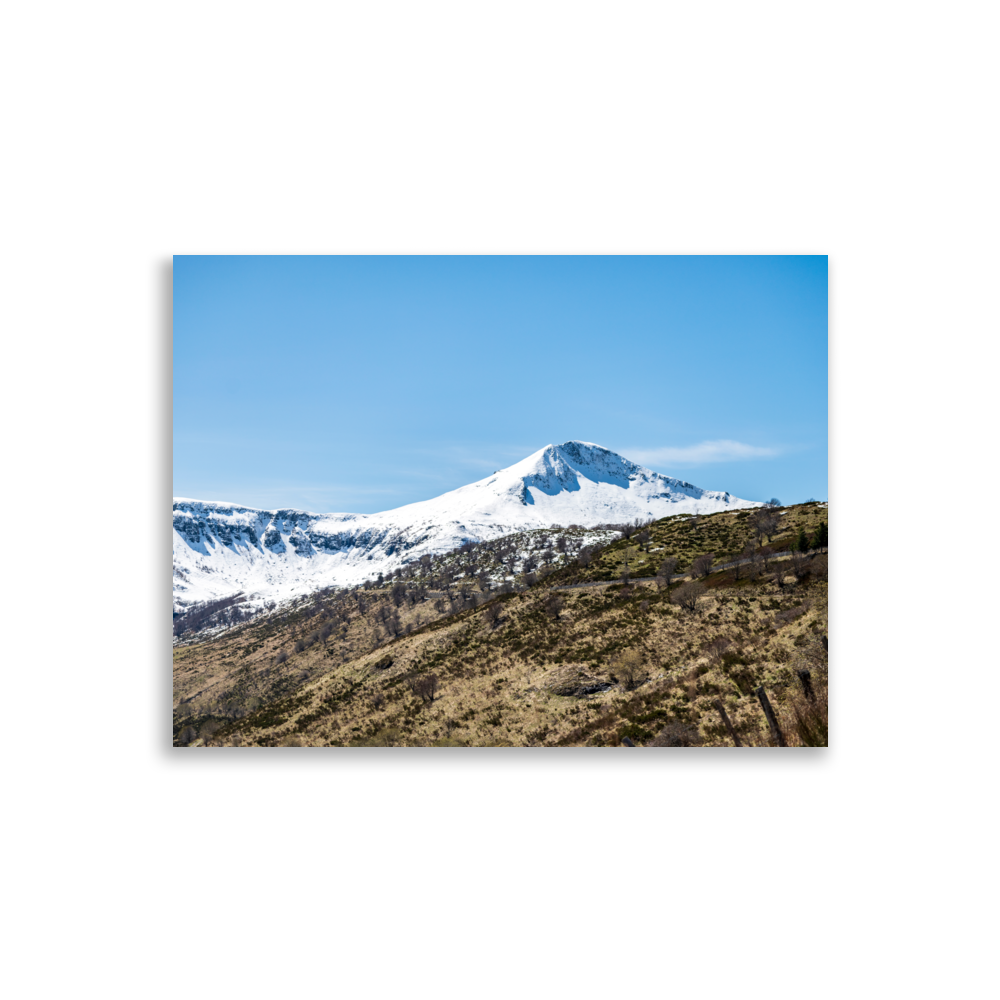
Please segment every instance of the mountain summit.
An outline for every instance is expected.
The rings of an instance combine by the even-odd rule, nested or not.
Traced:
[[[468,541],[480,541],[527,529],[574,524],[586,527],[685,513],[705,513],[760,505],[722,492],[708,491],[646,469],[599,445],[578,441],[550,444],[517,463],[486,478],[433,498],[375,514],[316,514],[291,509],[264,511],[233,504],[174,498],[174,609],[179,612],[194,604],[244,592],[262,600],[287,598],[332,585],[351,585],[419,558],[422,554],[448,551]]]

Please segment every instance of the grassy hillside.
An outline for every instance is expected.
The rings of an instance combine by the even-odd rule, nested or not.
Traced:
[[[770,538],[755,539],[749,511],[724,512],[703,518],[665,518],[586,554],[595,537],[579,529],[559,529],[522,540],[517,564],[505,548],[470,547],[411,568],[387,586],[323,593],[264,618],[179,646],[175,652],[175,741],[180,745],[303,746],[619,746],[625,736],[638,745],[734,745],[718,707],[721,703],[742,744],[773,745],[774,739],[754,690],[763,685],[787,745],[826,745],[827,605],[826,556],[788,554],[803,528],[812,537],[827,515],[826,505],[808,504],[780,510],[781,522]],[[677,602],[691,582],[598,583],[620,577],[626,551],[632,578],[654,574],[666,556],[676,556],[678,575],[707,550],[719,564],[744,552],[750,544],[770,558],[708,575],[687,608]],[[506,563],[522,570],[500,588],[492,569]],[[537,548],[552,555],[525,569],[525,557]]]

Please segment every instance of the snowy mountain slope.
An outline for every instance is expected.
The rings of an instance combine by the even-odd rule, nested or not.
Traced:
[[[705,513],[760,505],[722,492],[708,491],[644,468],[598,445],[574,441],[548,446],[512,466],[479,481],[430,499],[376,514],[317,514],[294,510],[263,511],[233,504],[174,498],[174,611],[243,592],[262,600],[281,600],[331,585],[348,586],[393,570],[425,553],[446,552],[470,540],[479,541],[522,530],[575,523],[585,527],[681,513]]]

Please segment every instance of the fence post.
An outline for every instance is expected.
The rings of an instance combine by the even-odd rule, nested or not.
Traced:
[[[802,685],[805,696],[811,701],[815,701],[815,694],[811,682],[811,671],[807,668],[797,670],[797,675]]]
[[[782,747],[787,747],[787,743],[779,726],[772,707],[765,692],[763,685],[760,685],[755,691],[767,719],[772,736],[778,743]]]
[[[742,744],[735,730],[733,725],[726,712],[723,703],[720,699],[715,699],[715,705],[736,747],[742,747]]]

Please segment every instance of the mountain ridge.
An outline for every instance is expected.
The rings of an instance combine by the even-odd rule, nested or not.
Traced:
[[[174,549],[174,612],[198,603],[244,593],[261,600],[282,600],[328,586],[350,586],[411,561],[423,554],[448,551],[470,541],[476,542],[527,529],[547,528],[554,523],[595,527],[599,524],[761,506],[723,491],[709,491],[645,468],[601,446],[589,442],[571,441],[548,445],[505,469],[431,499],[372,514],[338,513],[322,514],[290,508],[263,510],[239,504],[175,497],[173,505]]]

